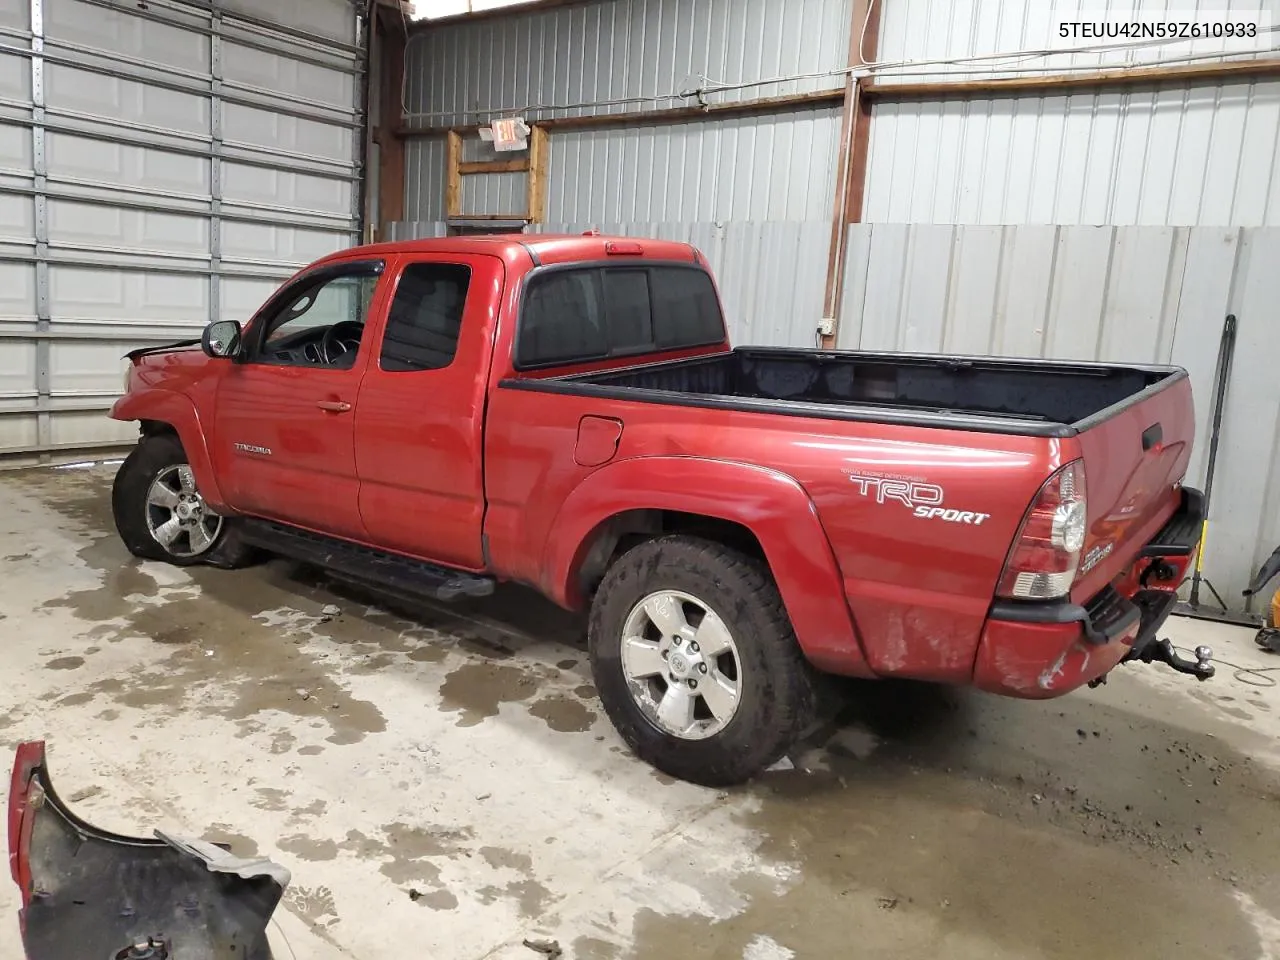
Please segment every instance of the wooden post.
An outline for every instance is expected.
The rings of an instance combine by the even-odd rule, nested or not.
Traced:
[[[865,189],[871,118],[871,102],[861,95],[866,80],[849,75],[846,84],[832,230],[824,311],[824,316],[836,321],[832,334],[821,338],[822,348],[835,348],[840,320],[839,312],[843,294],[848,241],[848,224],[861,221]],[[877,53],[881,3],[887,0],[854,0],[850,29],[849,67],[858,67],[868,60],[874,61]]]
[[[371,31],[377,32],[377,52],[381,65],[379,100],[379,121],[372,138],[379,148],[378,211],[375,239],[384,239],[387,223],[404,219],[406,178],[405,143],[399,132],[403,125],[404,106],[402,97],[406,38],[402,18],[379,5],[372,20]]]
[[[447,219],[458,218],[462,213],[462,176],[461,172],[462,154],[462,136],[457,130],[451,130],[447,135],[447,156],[445,194]]]
[[[527,180],[527,215],[531,223],[539,224],[545,223],[549,153],[549,140],[547,132],[542,125],[532,125],[529,144],[529,164]]]

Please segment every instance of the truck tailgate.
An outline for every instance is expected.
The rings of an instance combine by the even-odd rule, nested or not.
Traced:
[[[1182,371],[1142,391],[1117,409],[1105,410],[1075,425],[1085,465],[1088,527],[1078,577],[1070,595],[1075,603],[1084,603],[1126,569],[1178,507],[1181,498],[1180,487],[1188,465],[1195,429],[1191,385]]]

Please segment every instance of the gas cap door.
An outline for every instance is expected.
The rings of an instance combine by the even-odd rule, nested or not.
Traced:
[[[589,415],[580,420],[574,456],[575,461],[579,466],[592,467],[602,465],[614,457],[617,451],[624,425],[622,421],[612,418]]]

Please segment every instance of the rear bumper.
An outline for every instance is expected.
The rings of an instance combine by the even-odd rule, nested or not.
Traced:
[[[1124,660],[1138,658],[1154,641],[1176,602],[1176,589],[1200,544],[1203,516],[1203,498],[1197,490],[1184,489],[1181,507],[1141,551],[1129,571],[1081,606],[1067,601],[1049,603],[998,601],[991,608],[976,657],[973,684],[982,690],[1025,699],[1045,699],[1059,696],[1100,678]],[[1148,582],[1156,582],[1159,589],[1147,589]]]

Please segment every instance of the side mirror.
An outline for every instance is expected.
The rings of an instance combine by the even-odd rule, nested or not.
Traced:
[[[214,321],[207,325],[202,333],[201,344],[203,351],[209,356],[215,358],[234,357],[239,351],[241,343],[241,328],[238,322],[231,320]]]

